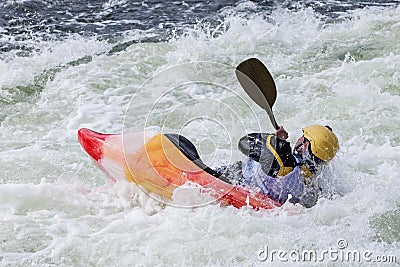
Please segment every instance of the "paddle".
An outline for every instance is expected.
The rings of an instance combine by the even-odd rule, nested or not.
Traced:
[[[235,72],[240,84],[251,99],[268,113],[271,122],[275,129],[279,128],[272,111],[272,107],[275,102],[277,95],[276,87],[273,79],[271,75],[268,70],[261,61],[255,58],[250,58],[240,63],[236,68]]]

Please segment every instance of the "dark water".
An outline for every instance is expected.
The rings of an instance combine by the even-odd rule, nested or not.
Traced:
[[[220,0],[216,2],[206,1],[173,1],[169,2],[159,1],[87,1],[68,0],[64,1],[33,0],[29,1],[11,1],[0,3],[0,8],[3,14],[0,19],[0,28],[2,26],[0,50],[7,51],[14,49],[26,49],[26,43],[22,42],[30,39],[43,40],[55,38],[61,38],[74,34],[89,36],[96,36],[102,39],[107,39],[112,41],[123,33],[131,31],[138,32],[146,32],[146,39],[152,31],[157,39],[166,39],[171,30],[194,24],[201,20],[215,20],[221,9],[235,5],[237,1]]]
[[[38,42],[49,40],[58,40],[75,34],[83,36],[90,36],[116,43],[120,36],[131,32],[138,33],[145,33],[143,38],[139,37],[137,41],[160,41],[168,39],[172,34],[181,31],[186,27],[202,22],[208,23],[213,27],[225,16],[224,11],[228,10],[239,16],[248,14],[246,8],[234,9],[240,5],[251,5],[252,12],[268,14],[277,8],[286,8],[292,10],[311,8],[327,18],[333,19],[350,10],[372,6],[395,6],[399,4],[400,0],[384,1],[380,0],[362,1],[354,1],[350,0],[342,1],[270,1],[266,0],[260,1],[230,1],[226,0],[210,1],[187,0],[183,1],[158,1],[152,0],[148,1],[108,0],[55,0],[9,0],[0,2],[0,52],[15,50],[28,52],[34,50]]]

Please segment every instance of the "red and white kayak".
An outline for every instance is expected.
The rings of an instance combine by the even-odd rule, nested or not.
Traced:
[[[229,184],[213,176],[198,166],[182,153],[180,149],[164,135],[158,132],[148,131],[118,135],[114,134],[101,134],[85,128],[78,130],[78,139],[82,146],[100,168],[103,171],[114,181],[121,180],[127,180],[135,183],[147,192],[156,194],[162,198],[172,200],[173,196],[174,190],[183,186],[187,183],[196,184],[202,189],[213,197],[218,201],[226,205],[232,205],[238,208],[246,206],[250,206],[256,209],[271,209],[282,205],[271,199],[265,194],[257,192],[252,192],[245,188]]]

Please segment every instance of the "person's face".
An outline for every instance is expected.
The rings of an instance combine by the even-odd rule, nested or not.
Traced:
[[[310,147],[310,142],[302,136],[302,137],[299,138],[296,143],[295,148],[294,148],[297,153],[301,154],[305,151],[308,151],[309,145]]]

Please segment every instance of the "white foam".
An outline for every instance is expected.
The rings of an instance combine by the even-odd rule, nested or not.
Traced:
[[[53,42],[41,42],[41,51],[35,53],[29,57],[18,57],[14,56],[4,60],[0,60],[0,87],[6,87],[25,86],[32,83],[34,77],[39,75],[46,70],[61,66],[87,56],[94,56],[99,53],[103,53],[111,48],[111,45],[104,42],[97,41],[93,39],[85,39],[81,37],[72,37],[71,38],[63,41]]]
[[[256,253],[266,245],[271,249],[336,249],[337,239],[346,238],[350,249],[371,250],[375,254],[399,254],[399,243],[375,242],[382,226],[371,227],[370,220],[398,208],[399,176],[399,94],[398,85],[400,74],[398,37],[399,9],[366,9],[355,11],[353,17],[329,26],[311,10],[293,12],[278,10],[271,15],[251,14],[247,17],[227,17],[220,26],[228,30],[221,35],[197,29],[166,43],[135,43],[125,51],[109,56],[95,56],[89,63],[64,69],[54,77],[32,103],[12,106],[1,125],[0,228],[0,257],[4,265],[94,265],[98,266],[125,265],[169,266],[178,265],[260,265]],[[274,110],[277,121],[289,131],[292,144],[301,133],[300,128],[311,123],[330,124],[339,137],[341,148],[334,165],[335,179],[344,187],[343,194],[332,199],[321,199],[314,208],[306,209],[289,203],[272,212],[211,205],[194,209],[183,209],[161,204],[125,181],[99,188],[107,178],[97,169],[77,143],[76,134],[79,127],[89,127],[96,131],[120,133],[124,128],[124,115],[130,99],[147,78],[178,63],[200,60],[227,64],[233,67],[242,60],[254,56],[260,58],[268,66],[277,83],[278,95]],[[53,43],[52,49],[30,58],[17,58],[0,63],[2,87],[30,84],[34,76],[46,69],[105,50],[108,46],[101,42],[68,40],[63,43]],[[251,121],[253,117],[241,103],[222,91],[207,95],[206,99],[223,99],[246,120]],[[155,102],[150,91],[135,105],[137,121],[144,119]],[[207,80],[216,79],[234,91],[242,93],[239,85],[232,76],[205,74]],[[231,115],[209,107],[209,116],[219,117],[222,124],[232,121]],[[170,96],[159,116],[186,97],[180,94]],[[252,106],[268,131],[273,131],[264,112]],[[201,89],[191,87],[189,92],[200,95]],[[241,136],[242,130],[231,133],[235,138]],[[345,54],[351,55],[355,60],[345,60]],[[187,194],[182,192],[180,200],[184,201]]]

